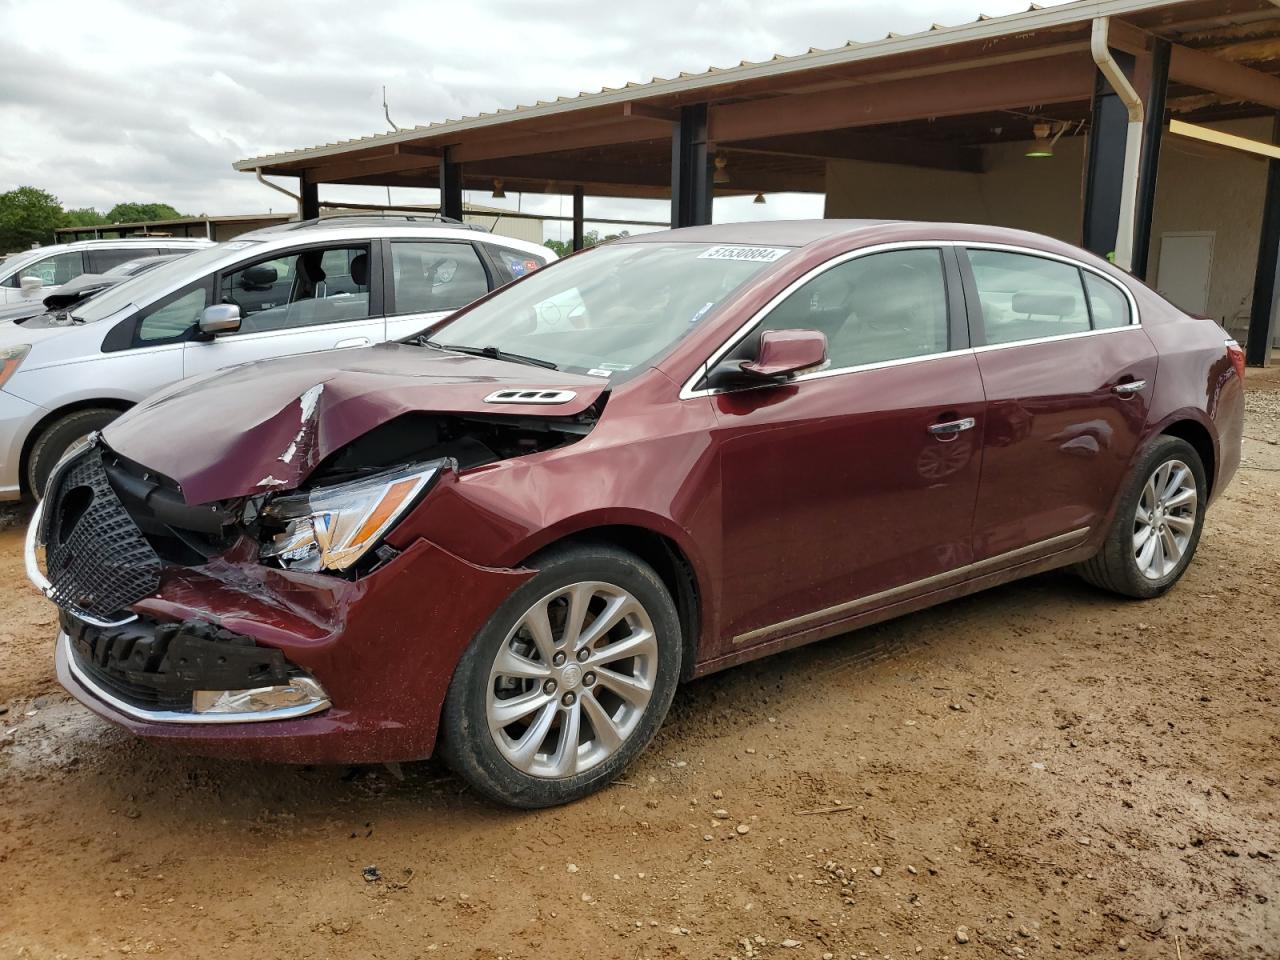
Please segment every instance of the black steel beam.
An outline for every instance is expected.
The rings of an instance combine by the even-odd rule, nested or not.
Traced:
[[[318,218],[320,211],[318,197],[318,185],[310,181],[303,175],[299,178],[300,198],[300,219],[309,220]]]
[[[1257,267],[1253,295],[1248,338],[1246,346],[1246,362],[1251,366],[1266,366],[1270,363],[1273,344],[1277,331],[1277,316],[1280,312],[1280,160],[1269,160]],[[1280,114],[1277,114],[1273,128],[1272,143],[1280,143]]]
[[[708,147],[708,109],[705,103],[680,108],[680,119],[673,123],[671,174],[671,194],[672,200],[671,223],[673,228],[707,224],[711,223],[713,189],[713,159]]]
[[[572,244],[572,250],[577,251],[583,249],[584,243],[584,189],[580,186],[575,186],[573,191]]]
[[[1151,54],[1151,86],[1145,101],[1145,114],[1133,235],[1132,272],[1137,278],[1145,280],[1148,272],[1152,224],[1155,208],[1160,154],[1165,122],[1171,43],[1162,39],[1156,39]]]
[[[446,148],[439,165],[440,212],[442,216],[461,222],[464,218],[462,164],[452,161],[450,148]]]
[[[1083,247],[1098,255],[1109,258],[1114,254],[1119,224],[1128,121],[1127,108],[1099,70],[1096,74],[1087,157],[1083,228]],[[1113,56],[1130,79],[1134,73],[1135,58],[1127,53],[1113,51]]]

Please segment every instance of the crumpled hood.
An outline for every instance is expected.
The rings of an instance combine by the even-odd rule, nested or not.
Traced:
[[[105,429],[104,440],[115,452],[180,484],[185,501],[191,505],[297,487],[323,459],[370,430],[405,413],[425,412],[566,417],[586,411],[609,386],[605,380],[509,362],[388,342],[371,348],[322,352],[250,364],[183,381],[147,399]],[[499,389],[571,390],[575,395],[569,402],[554,404],[485,403],[485,398]]]

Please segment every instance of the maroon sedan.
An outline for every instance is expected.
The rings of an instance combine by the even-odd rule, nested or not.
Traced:
[[[60,608],[59,679],[89,708],[143,736],[204,753],[305,762],[402,761],[441,752],[460,776],[486,795],[525,808],[571,801],[613,780],[655,735],[680,681],[1052,568],[1072,566],[1095,585],[1139,599],[1168,591],[1192,561],[1208,503],[1231,481],[1241,451],[1243,354],[1218,325],[1186,315],[1109,263],[1043,236],[992,228],[922,223],[813,221],[703,227],[627,238],[537,271],[406,342],[264,362],[180,384],[140,405],[60,463],[29,537],[29,574]]]

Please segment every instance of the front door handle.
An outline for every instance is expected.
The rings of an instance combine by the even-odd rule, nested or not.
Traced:
[[[928,429],[930,433],[936,436],[949,437],[973,428],[976,424],[975,418],[970,417],[933,424]]]
[[[1146,387],[1146,380],[1132,380],[1127,382],[1117,384],[1112,388],[1114,393],[1121,396],[1129,396],[1137,393]]]
[[[338,341],[335,345],[336,349],[355,347],[360,347],[369,346],[371,342],[369,338],[365,337],[356,337]]]

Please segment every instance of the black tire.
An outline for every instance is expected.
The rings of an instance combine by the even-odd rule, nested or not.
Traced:
[[[66,415],[48,424],[36,439],[28,455],[26,477],[29,491],[37,500],[43,495],[44,487],[53,468],[75,441],[87,435],[103,428],[121,415],[121,411],[107,408],[86,408]]]
[[[526,564],[539,571],[508,598],[482,627],[458,663],[448,691],[442,717],[440,752],[453,771],[486,797],[516,808],[533,809],[569,803],[610,784],[649,743],[666,716],[680,675],[682,646],[680,620],[667,588],[653,570],[635,556],[605,543],[581,543],[550,548]],[[533,775],[517,768],[504,756],[489,729],[487,703],[495,660],[526,613],[554,591],[586,581],[597,581],[623,589],[640,602],[652,625],[656,643],[656,670],[650,698],[632,731],[614,752],[582,772],[557,779]],[[586,716],[585,702],[579,709]]]
[[[1194,557],[1203,525],[1207,493],[1207,483],[1203,463],[1194,448],[1184,440],[1163,434],[1154,440],[1134,469],[1103,547],[1096,556],[1078,566],[1076,570],[1088,583],[1121,595],[1139,599],[1154,598],[1165,593],[1179,580]],[[1192,532],[1179,562],[1163,577],[1154,580],[1143,573],[1135,555],[1135,528],[1138,506],[1146,483],[1161,466],[1171,461],[1181,461],[1189,467],[1194,477],[1196,492],[1196,510]]]

